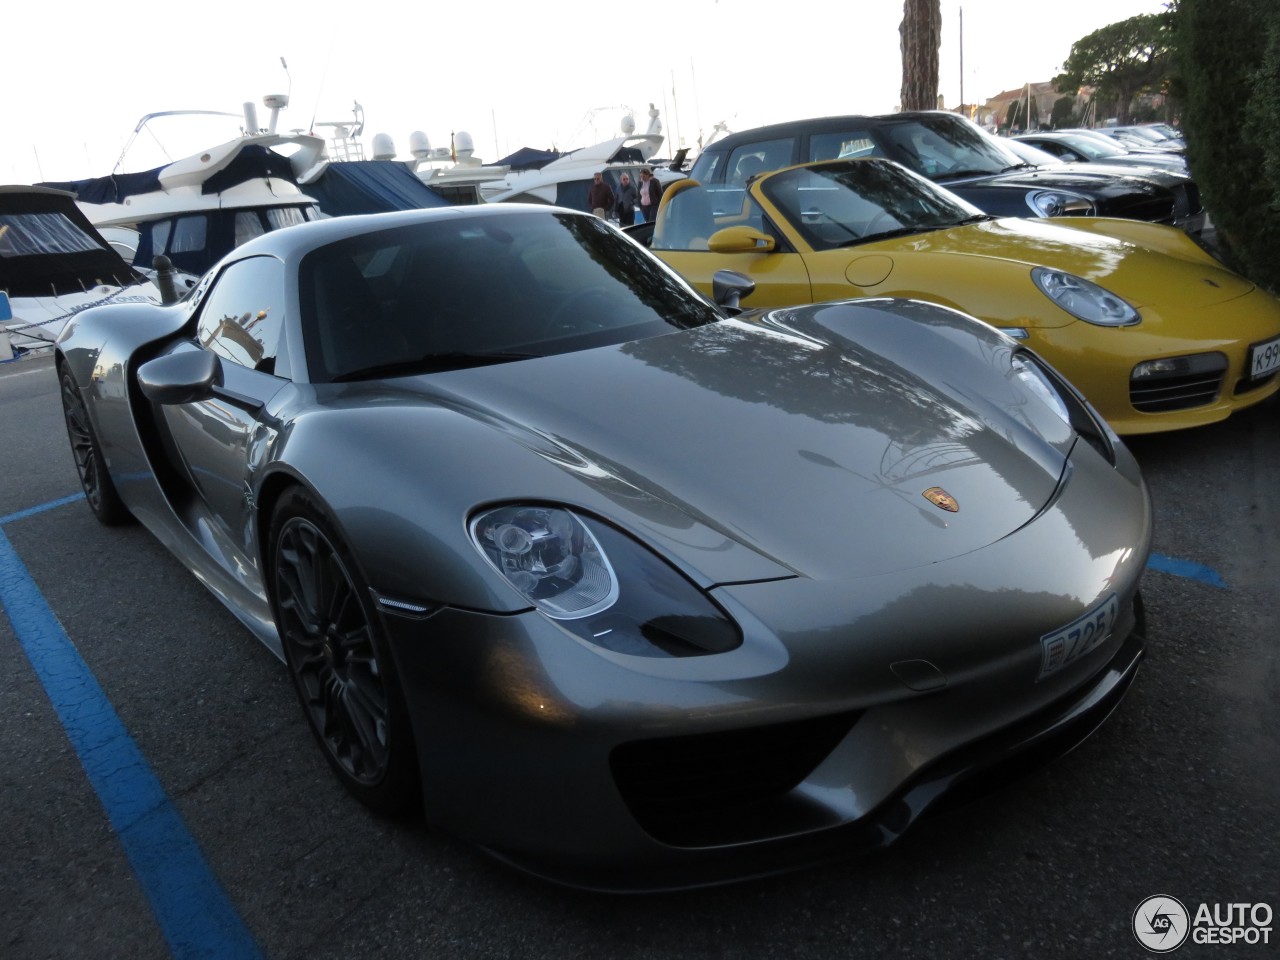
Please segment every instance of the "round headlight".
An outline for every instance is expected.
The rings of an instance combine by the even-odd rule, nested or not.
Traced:
[[[1087,280],[1059,270],[1036,266],[1031,272],[1032,279],[1045,295],[1070,314],[1089,323],[1105,326],[1125,326],[1140,323],[1141,317],[1135,309],[1118,296]]]
[[[1095,211],[1093,203],[1085,197],[1062,191],[1042,191],[1028,192],[1026,199],[1028,205],[1035,214],[1040,217],[1079,216],[1093,215]]]
[[[500,575],[540,612],[586,643],[617,653],[645,657],[692,657],[729,652],[742,644],[742,631],[708,595],[654,552],[610,525],[560,506],[514,504],[485,510],[470,520],[469,528],[473,542]]]
[[[570,511],[549,507],[503,507],[484,513],[471,522],[472,539],[503,577],[549,617],[566,620],[590,616],[611,607],[618,597],[618,583],[609,562],[592,533]]]

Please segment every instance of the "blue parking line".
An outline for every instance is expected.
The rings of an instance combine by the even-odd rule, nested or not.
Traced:
[[[1173,558],[1154,553],[1148,559],[1147,569],[1170,574],[1204,583],[1222,589],[1229,589],[1228,585],[1214,569],[1191,561]]]
[[[205,958],[209,960],[258,960],[261,951],[209,867],[174,806],[83,659],[55,617],[4,532],[0,528],[0,608],[4,609],[70,740],[145,893],[173,956],[182,960]],[[80,498],[72,497],[0,518],[1,524]]]

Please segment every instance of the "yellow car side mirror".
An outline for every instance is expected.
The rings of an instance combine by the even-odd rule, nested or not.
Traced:
[[[725,228],[715,232],[708,240],[708,249],[716,253],[772,252],[776,246],[773,238],[753,227],[740,225]]]

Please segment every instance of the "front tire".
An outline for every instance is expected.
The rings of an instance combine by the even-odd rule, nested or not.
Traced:
[[[134,518],[118,494],[105,463],[99,443],[78,385],[70,371],[63,369],[60,378],[62,404],[71,449],[86,501],[99,521],[108,527],[132,523]]]
[[[377,617],[372,610],[370,594],[348,550],[324,511],[304,492],[297,488],[284,494],[273,511],[270,536],[272,605],[288,668],[306,718],[332,769],[350,793],[378,814],[393,816],[414,812],[422,803],[416,750],[395,667]]]

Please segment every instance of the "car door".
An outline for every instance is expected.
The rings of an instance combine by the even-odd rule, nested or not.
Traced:
[[[176,499],[182,520],[211,556],[241,581],[259,566],[252,545],[252,512],[255,475],[278,429],[264,409],[289,380],[275,373],[285,313],[284,265],[272,257],[252,257],[229,264],[217,277],[198,309],[196,342],[183,341],[174,350],[208,350],[219,356],[223,382],[212,398],[195,402],[164,405],[161,409],[170,452],[191,495]]]
[[[757,284],[757,290],[742,301],[744,307],[782,306],[811,302],[811,289],[809,275],[803,258],[768,219],[757,201],[742,186],[704,187],[693,181],[681,181],[668,188],[656,220],[651,245],[652,251],[705,294],[711,296],[714,273],[722,269],[736,270],[752,278]],[[719,252],[710,250],[708,245],[712,234],[731,226],[747,226],[774,237],[775,245],[773,251]]]

